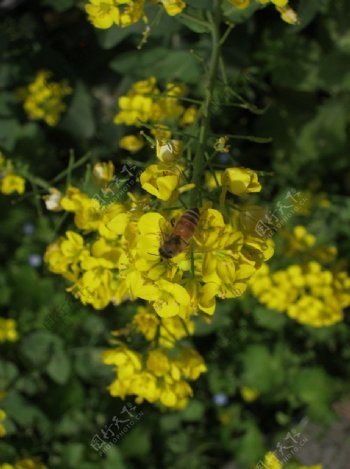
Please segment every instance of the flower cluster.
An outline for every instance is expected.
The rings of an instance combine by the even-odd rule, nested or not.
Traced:
[[[47,467],[38,460],[34,458],[25,458],[27,459],[22,459],[12,464],[8,463],[4,463],[0,465],[0,469],[47,469]]]
[[[139,308],[126,329],[127,333],[141,333],[148,342],[154,344],[145,356],[122,345],[104,354],[104,363],[117,365],[116,379],[109,389],[112,395],[124,397],[130,393],[139,398],[176,408],[184,406],[192,391],[186,379],[196,379],[206,369],[203,361],[195,351],[178,343],[194,333],[193,315],[200,315],[209,319],[215,312],[217,299],[241,297],[251,277],[273,253],[273,241],[261,239],[253,230],[242,227],[240,212],[226,206],[226,218],[208,202],[198,209],[199,220],[189,244],[177,250],[170,262],[161,256],[161,246],[171,238],[173,230],[172,217],[179,222],[184,213],[183,209],[169,207],[168,197],[163,196],[168,192],[172,194],[172,203],[178,204],[179,180],[172,181],[167,171],[176,166],[182,151],[182,142],[175,140],[158,140],[157,155],[161,163],[147,167],[140,177],[141,187],[154,196],[129,193],[125,202],[113,202],[101,207],[99,200],[84,193],[75,187],[68,187],[66,194],[54,194],[57,200],[54,208],[73,213],[75,225],[82,233],[71,230],[47,248],[45,258],[50,270],[65,277],[71,284],[68,289],[84,304],[90,304],[96,309],[103,309],[110,303],[117,305],[128,300],[143,300],[147,305]],[[244,195],[261,189],[256,173],[245,168],[230,168],[223,179],[224,191]],[[95,166],[95,183],[104,184],[112,177],[113,164]],[[151,166],[159,168],[160,174],[152,180],[148,176]],[[123,335],[123,331],[116,331],[114,335]],[[180,350],[174,358],[172,350]]]
[[[311,260],[291,265],[284,269],[273,272],[264,264],[251,281],[251,290],[260,302],[270,308],[280,312],[284,312],[290,317],[301,323],[315,327],[329,326],[343,320],[343,309],[350,305],[350,278],[347,273],[336,268],[330,270],[321,264],[333,260],[336,253],[335,248],[329,247],[319,247],[308,252]],[[305,258],[305,253],[309,248],[314,246],[315,237],[307,232],[303,227],[297,226],[294,231],[288,253],[303,252]]]
[[[62,114],[66,109],[66,105],[63,100],[67,96],[71,94],[72,90],[67,81],[56,82],[51,80],[52,74],[50,71],[44,70],[40,70],[37,74],[33,82],[27,86],[18,90],[18,98],[23,101],[23,107],[30,120],[43,120],[50,126],[56,126],[58,123]]]
[[[150,303],[160,317],[180,316],[185,319],[199,310],[210,315],[214,313],[216,298],[232,298],[240,296],[246,288],[249,280],[262,263],[273,254],[272,244],[270,240],[265,241],[252,233],[243,233],[239,228],[236,217],[232,214],[229,223],[225,223],[222,214],[217,210],[210,208],[201,208],[199,225],[193,238],[192,251],[186,250],[173,258],[171,263],[164,262],[159,252],[164,234],[171,233],[172,228],[169,217],[179,215],[178,211],[162,212],[149,211],[144,214],[144,207],[132,201],[127,203],[112,203],[102,210],[97,200],[90,198],[76,188],[70,187],[60,202],[62,209],[75,213],[75,223],[80,230],[98,232],[99,238],[88,244],[79,233],[68,231],[65,237],[50,245],[44,258],[52,271],[62,275],[73,282],[83,302],[91,303],[96,309],[102,309],[111,301],[118,304],[127,299],[143,299]],[[95,293],[84,297],[81,292],[85,289]]]
[[[0,318],[0,342],[10,341],[12,342],[17,340],[18,336],[16,328],[16,321],[12,319],[6,319]]]
[[[186,379],[195,380],[207,369],[202,358],[194,349],[187,347],[182,347],[175,357],[168,354],[166,349],[160,348],[149,350],[145,356],[123,345],[113,349],[108,350],[103,353],[103,363],[117,366],[117,375],[115,381],[110,385],[109,390],[112,396],[117,396],[123,398],[127,395],[135,395],[137,404],[146,400],[152,403],[158,401],[167,407],[179,409],[185,407],[188,397],[192,395],[192,390]]]
[[[296,13],[289,4],[289,0],[255,0],[261,4],[266,4],[270,3],[274,4],[276,9],[280,14],[282,20],[289,24],[298,24],[298,17]],[[239,9],[244,9],[250,6],[252,2],[251,0],[230,0],[233,5]]]
[[[0,151],[0,191],[2,194],[7,195],[17,192],[18,194],[22,194],[25,190],[25,180],[21,177],[15,174],[12,162],[4,157],[4,156]]]
[[[89,20],[96,28],[107,29],[115,25],[123,27],[127,27],[136,23],[142,19],[147,23],[147,18],[144,11],[145,0],[91,0],[85,5],[85,10],[88,15]],[[186,5],[182,0],[161,0],[157,3],[161,3],[167,13],[172,16],[176,15],[182,12]]]
[[[194,106],[184,107],[179,100],[186,95],[187,91],[185,85],[168,82],[163,92],[158,85],[155,76],[150,78],[134,83],[125,96],[119,97],[118,102],[119,111],[114,120],[114,124],[138,125],[145,123],[160,123],[166,121],[177,121],[182,125],[189,125],[195,120],[196,114],[196,109]],[[154,129],[154,133],[164,133],[164,130],[168,130],[166,127],[158,125],[158,128]],[[166,132],[166,136],[170,136],[169,132]]]
[[[177,316],[168,318],[162,318],[158,316],[153,308],[141,306],[137,310],[132,322],[132,325],[138,333],[139,332],[150,342],[157,340],[159,345],[164,348],[173,348],[177,342],[188,335],[192,335],[194,331],[194,323],[190,319],[186,320]]]

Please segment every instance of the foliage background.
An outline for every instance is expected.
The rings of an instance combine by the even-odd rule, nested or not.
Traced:
[[[111,306],[99,313],[72,300],[71,313],[61,329],[51,333],[41,326],[46,315],[61,306],[67,296],[63,281],[48,273],[44,265],[33,267],[28,263],[31,254],[43,254],[46,246],[69,221],[47,212],[33,195],[21,197],[1,197],[0,302],[2,317],[13,317],[18,321],[19,342],[1,344],[0,389],[7,391],[1,404],[7,411],[7,438],[0,441],[0,463],[27,456],[38,456],[51,468],[150,468],[219,467],[233,459],[245,467],[251,467],[304,415],[325,426],[334,420],[333,403],[349,394],[350,322],[347,314],[343,323],[319,329],[303,326],[258,304],[249,294],[240,301],[226,301],[220,304],[212,325],[198,325],[194,343],[205,356],[209,370],[194,386],[195,396],[186,410],[172,413],[144,403],[142,420],[103,459],[89,445],[92,436],[122,410],[123,401],[111,398],[105,389],[112,378],[110,369],[100,363],[99,355],[108,343],[111,334],[134,310],[134,305]],[[117,98],[136,80],[154,75],[159,81],[178,79],[187,83],[193,96],[200,95],[203,75],[201,64],[191,50],[204,57],[210,52],[208,37],[191,31],[175,18],[154,16],[147,44],[138,51],[143,26],[137,25],[124,30],[95,31],[75,0],[25,2],[0,16],[0,149],[29,173],[50,182],[67,168],[71,148],[77,161],[89,152],[88,163],[72,171],[77,184],[83,184],[94,161],[112,159],[118,168],[128,155],[118,148],[118,140],[126,131],[112,123]],[[219,132],[270,137],[272,142],[264,145],[245,140],[232,141],[232,156],[239,165],[274,173],[263,177],[265,205],[271,208],[290,187],[309,192],[310,213],[291,222],[304,224],[321,242],[337,245],[341,259],[348,259],[350,251],[348,228],[350,220],[349,118],[350,98],[350,11],[345,0],[301,0],[297,5],[302,21],[293,28],[281,23],[273,9],[265,9],[236,26],[224,47],[230,82],[240,95],[263,113],[228,106],[216,110],[215,121]],[[56,128],[28,121],[15,95],[16,87],[28,84],[42,67],[53,71],[56,78],[67,78],[74,89],[67,113]],[[258,400],[247,404],[240,395],[241,386],[250,386],[261,392]],[[230,402],[222,407],[215,405],[214,394],[226,393]],[[269,265],[284,267],[284,255],[279,249]],[[329,207],[321,207],[316,195],[326,193]],[[187,4],[206,6],[206,1],[187,0]],[[33,225],[34,232],[28,235],[28,224]],[[218,85],[217,97],[223,92]],[[59,180],[64,188],[66,178]]]

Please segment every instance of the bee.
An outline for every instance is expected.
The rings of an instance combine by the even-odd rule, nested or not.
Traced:
[[[196,229],[199,222],[200,213],[198,208],[194,208],[186,210],[179,219],[175,224],[172,232],[167,237],[163,242],[159,249],[160,256],[164,259],[170,259],[181,253],[189,243],[194,234]]]

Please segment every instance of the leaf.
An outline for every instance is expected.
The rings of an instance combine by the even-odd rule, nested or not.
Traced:
[[[140,424],[137,428],[136,426],[139,422],[134,424],[136,425],[130,429],[121,440],[121,444],[120,445],[123,456],[127,458],[134,456],[138,456],[145,455],[149,452],[150,448],[150,433],[144,431],[144,430]]]
[[[65,467],[70,468],[74,468],[78,467],[77,465],[81,463],[83,455],[84,455],[85,447],[82,443],[69,443],[64,446],[64,451],[62,455],[62,463]]]
[[[313,419],[327,423],[331,423],[334,418],[334,413],[331,408],[331,403],[334,393],[332,383],[329,377],[322,368],[306,368],[298,372],[292,384],[292,392],[295,393],[298,398],[309,406],[309,414]]]
[[[6,398],[6,410],[8,414],[15,422],[21,426],[26,428],[31,427],[34,425],[38,428],[44,429],[45,426],[48,430],[49,425],[49,421],[45,415],[40,409],[35,406],[28,400],[27,400],[18,393],[13,390]]]
[[[65,384],[70,376],[71,367],[69,359],[66,353],[61,346],[56,346],[54,353],[49,363],[46,368],[47,373],[53,380],[59,384]]]
[[[300,23],[289,29],[290,32],[295,34],[299,32],[308,26],[314,19],[323,6],[325,2],[321,0],[300,0],[297,12]]]
[[[74,90],[74,94],[70,103],[68,110],[59,124],[59,127],[71,134],[78,139],[81,138],[86,139],[91,138],[95,130],[95,120],[92,107],[92,99],[86,87],[80,80],[76,85]]]
[[[95,33],[99,44],[103,49],[110,49],[114,47],[120,43],[129,36],[133,34],[141,34],[144,28],[144,25],[140,23],[123,28],[113,25],[112,27],[105,30],[101,29],[95,29]]]
[[[197,33],[206,33],[210,32],[210,26],[206,19],[205,19],[203,15],[199,16],[198,13],[197,9],[189,11],[185,10],[185,15],[177,15],[175,18],[180,22],[186,26],[191,30]],[[193,15],[192,12],[193,11]]]
[[[320,155],[335,155],[342,150],[343,146],[346,142],[347,138],[347,130],[348,114],[347,107],[348,103],[344,100],[341,101],[336,98],[330,98],[320,106],[314,118],[305,125],[298,137],[297,144],[296,153],[302,154],[305,161],[316,160],[320,158]]]
[[[261,392],[265,393],[278,386],[282,383],[284,378],[283,369],[283,365],[280,358],[277,354],[273,355],[267,350],[265,346],[259,345],[250,345],[247,349],[243,357],[243,364],[244,370],[242,376],[242,381],[244,385],[254,388]]]
[[[30,334],[24,338],[20,345],[20,350],[22,356],[29,365],[36,368],[40,368],[46,365],[50,361],[53,354],[55,346],[60,339],[52,334],[48,332],[44,331],[38,331]]]
[[[257,325],[266,329],[275,330],[279,330],[283,328],[287,321],[286,315],[273,311],[269,310],[262,306],[258,306],[253,309],[253,314],[255,321]]]
[[[7,389],[7,388],[11,383],[18,375],[18,370],[16,366],[12,363],[8,361],[0,360],[0,390],[2,390]]]
[[[261,455],[265,453],[264,439],[262,434],[257,426],[253,422],[249,422],[247,432],[239,439],[239,443],[236,452],[238,462],[246,467],[255,467],[255,464],[257,464]]]
[[[200,70],[195,58],[187,51],[174,51],[166,49],[162,47],[157,47],[150,50],[124,53],[115,59],[111,61],[110,66],[113,70],[122,74],[129,74],[138,79],[144,79],[152,75],[161,80],[171,81],[177,79],[189,83],[194,83],[200,78]]]
[[[197,421],[201,420],[205,412],[205,409],[203,403],[198,400],[190,400],[189,404],[188,405],[185,410],[181,413],[181,418],[186,421]]]
[[[59,12],[63,12],[77,5],[75,0],[60,0],[58,3],[57,0],[44,0],[43,4],[48,6],[52,8],[56,11]]]
[[[0,119],[0,147],[9,152],[11,152],[14,148],[17,140],[20,135],[21,129],[19,122],[15,119]]]
[[[80,377],[89,382],[104,381],[112,380],[113,374],[112,367],[107,366],[102,364],[101,359],[101,354],[103,350],[99,348],[85,347],[80,347],[76,352],[74,365],[76,372]]]

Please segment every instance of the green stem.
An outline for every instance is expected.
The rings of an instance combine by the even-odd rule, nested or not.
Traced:
[[[51,188],[53,184],[59,181],[65,177],[69,172],[71,172],[76,169],[82,165],[91,158],[91,153],[89,152],[79,160],[63,171],[50,181]]]
[[[211,53],[208,84],[202,110],[202,119],[199,134],[199,138],[193,163],[193,172],[192,181],[196,186],[191,195],[191,206],[201,206],[201,188],[203,175],[205,164],[205,151],[210,125],[211,107],[215,83],[217,78],[220,54],[220,39],[219,30],[221,15],[220,2],[215,0],[215,7],[214,14],[211,19],[212,55]]]

